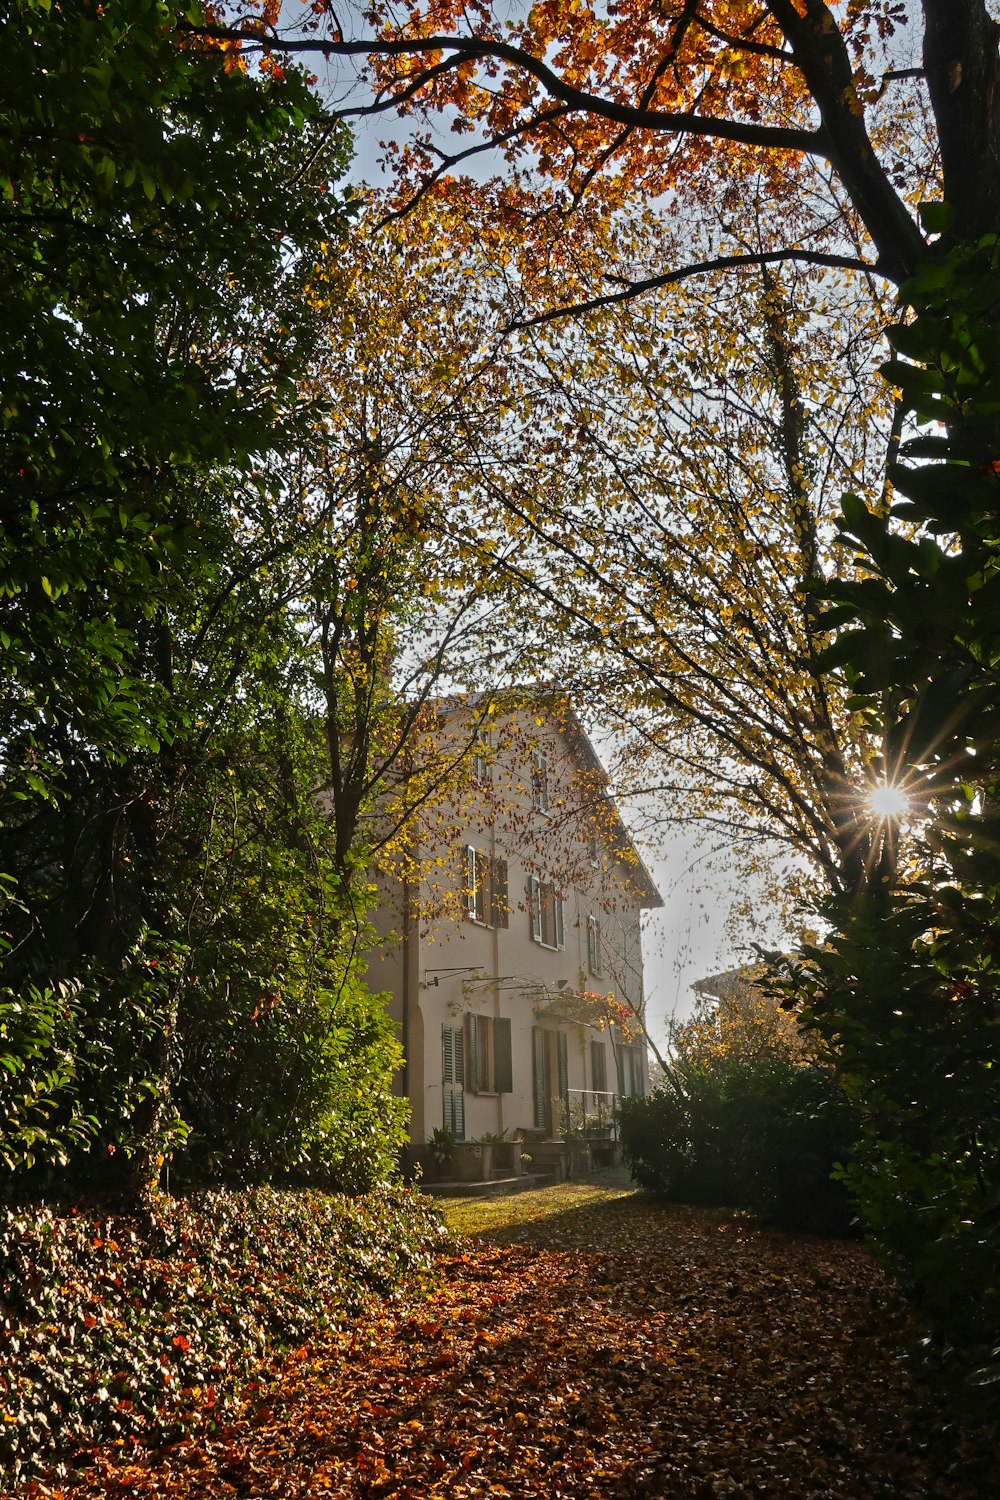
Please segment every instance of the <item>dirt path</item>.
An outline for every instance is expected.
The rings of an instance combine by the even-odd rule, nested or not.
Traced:
[[[679,1496],[940,1497],[983,1500],[998,1470],[978,1439],[921,1412],[899,1357],[892,1300],[867,1256],[856,1245],[763,1232],[739,1217],[652,1205],[628,1193],[553,1189],[498,1205],[454,1205],[449,1213],[463,1227],[490,1222],[487,1237],[461,1239],[459,1252],[444,1262],[439,1290],[415,1309],[388,1309],[344,1341],[290,1360],[277,1391],[262,1405],[259,1396],[224,1430],[130,1462],[95,1453],[87,1483],[62,1492],[76,1496],[376,1497],[397,1500],[498,1496],[607,1500]]]

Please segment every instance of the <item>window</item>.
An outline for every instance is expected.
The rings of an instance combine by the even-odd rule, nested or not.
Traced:
[[[587,944],[589,973],[593,976],[600,976],[603,972],[601,937],[601,926],[598,918],[592,915],[587,917]]]
[[[512,1092],[511,1024],[509,1018],[491,1017],[468,1013],[465,1018],[466,1024],[469,1088],[474,1093],[485,1094]]]
[[[532,751],[532,766],[531,789],[532,807],[537,810],[548,811],[549,807],[548,759],[544,753]]]
[[[508,861],[490,855],[470,845],[466,847],[465,883],[468,919],[486,926],[507,928],[509,923],[508,878]]]
[[[465,1130],[464,1119],[464,1059],[465,1053],[463,1029],[459,1026],[443,1024],[442,1032],[443,1128],[452,1131],[457,1139],[464,1139]]]
[[[481,731],[477,733],[472,755],[472,778],[474,783],[481,787],[490,785],[491,781],[490,760],[490,738],[487,732]]]
[[[608,1100],[598,1097],[607,1093],[607,1052],[605,1043],[594,1038],[591,1042],[591,1064],[592,1090],[595,1096],[595,1103],[599,1108],[601,1104],[607,1106]]]
[[[533,876],[529,878],[529,908],[532,940],[547,947],[562,949],[564,945],[564,923],[562,898],[556,894],[555,886],[550,882],[542,882]]]
[[[588,840],[588,858],[592,867],[597,868],[600,862],[600,856],[599,841],[596,835],[591,835]]]

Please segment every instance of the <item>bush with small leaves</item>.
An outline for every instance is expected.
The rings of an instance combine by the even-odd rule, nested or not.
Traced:
[[[354,1200],[315,1192],[212,1192],[181,1200],[164,1199],[153,1220],[46,1207],[0,1209],[0,1482],[65,1466],[75,1450],[103,1441],[166,1437],[198,1422],[213,1423],[239,1381],[271,1357],[350,1321],[369,1305],[428,1268],[444,1231],[426,1199],[402,1187],[384,1187]]]

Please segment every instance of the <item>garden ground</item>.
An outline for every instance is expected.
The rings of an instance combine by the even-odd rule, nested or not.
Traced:
[[[228,1424],[155,1451],[94,1451],[75,1484],[24,1486],[23,1495],[103,1496],[376,1497],[380,1500],[440,1500],[490,1496],[578,1500],[686,1496],[933,1497],[961,1500],[993,1492],[999,1451],[996,1431],[968,1412],[956,1418],[915,1372],[906,1350],[911,1333],[898,1303],[865,1251],[854,1243],[769,1232],[740,1214],[664,1206],[611,1179],[599,1184],[570,1184],[496,1201],[451,1200],[443,1206],[455,1236],[427,1299],[394,1304],[287,1360],[273,1388],[255,1390]]]

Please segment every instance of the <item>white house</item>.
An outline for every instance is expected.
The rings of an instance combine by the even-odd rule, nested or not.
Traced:
[[[661,905],[659,895],[607,791],[607,774],[566,699],[555,696],[537,702],[522,697],[490,709],[468,701],[439,706],[433,733],[437,751],[459,760],[461,768],[449,797],[429,804],[411,832],[405,874],[387,885],[380,919],[387,943],[371,966],[370,983],[389,992],[406,1059],[399,1087],[411,1101],[411,1139],[417,1148],[441,1128],[462,1140],[520,1132],[529,1140],[559,1139],[568,1125],[609,1116],[616,1097],[645,1090],[647,1081],[640,921],[642,910]]]

